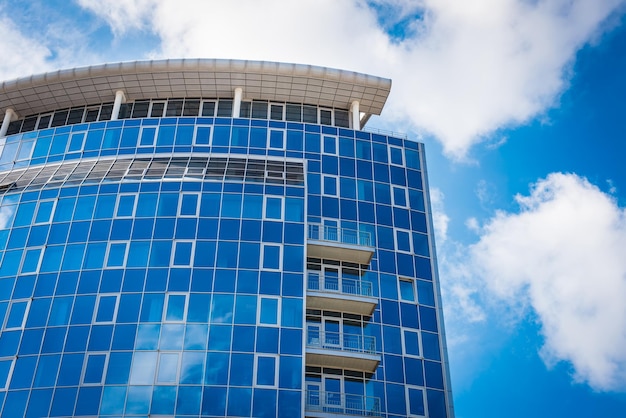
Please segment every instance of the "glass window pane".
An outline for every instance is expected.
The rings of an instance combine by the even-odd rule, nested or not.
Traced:
[[[117,295],[112,295],[110,296],[100,296],[98,307],[96,315],[96,322],[109,322],[113,321],[115,310],[117,303]]]
[[[261,357],[261,356],[257,358],[257,385],[275,386],[276,357]]]
[[[167,307],[166,316],[166,321],[183,321],[186,301],[186,295],[168,295]]]
[[[162,353],[160,356],[157,379],[157,383],[175,383],[177,380],[179,354],[175,353]]]
[[[280,198],[266,197],[266,218],[271,219],[282,219],[282,199]]]
[[[106,360],[106,354],[93,354],[88,356],[85,371],[83,382],[89,384],[97,384],[101,383]]]
[[[259,323],[263,324],[267,324],[276,325],[278,322],[278,299],[272,298],[261,298],[260,317]]]
[[[411,281],[407,280],[400,280],[400,294],[402,299],[408,301],[415,301],[414,286],[414,284],[412,280]]]

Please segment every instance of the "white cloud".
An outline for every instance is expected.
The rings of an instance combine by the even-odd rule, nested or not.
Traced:
[[[49,64],[46,59],[51,56],[51,52],[46,46],[22,33],[11,20],[4,15],[0,15],[0,38],[5,41],[0,43],[0,56],[2,56],[2,60],[0,60],[0,80],[12,79],[44,71],[49,68]]]
[[[161,38],[161,57],[204,57],[272,60],[329,66],[365,72],[392,78],[394,85],[388,106],[386,120],[396,123],[408,123],[407,128],[433,134],[441,141],[448,155],[462,157],[473,144],[486,140],[500,128],[524,123],[557,103],[559,95],[567,86],[571,67],[578,49],[604,29],[604,21],[622,5],[624,0],[465,0],[375,0],[379,14],[364,1],[300,0],[296,2],[243,0],[224,2],[213,1],[139,0],[120,2],[116,0],[78,0],[81,5],[102,16],[119,36],[130,30],[147,29]],[[405,38],[390,37],[380,25],[379,20],[388,28],[412,16],[418,17],[405,23]]]
[[[541,354],[548,366],[560,361],[569,362],[575,370],[575,380],[587,383],[597,390],[623,390],[626,386],[626,307],[624,300],[626,293],[626,210],[617,206],[615,200],[585,179],[572,174],[555,173],[536,183],[528,196],[516,196],[521,209],[519,213],[501,212],[483,225],[479,241],[469,248],[469,261],[466,266],[473,275],[481,278],[489,293],[514,308],[529,307],[536,313],[541,326],[544,342]]]

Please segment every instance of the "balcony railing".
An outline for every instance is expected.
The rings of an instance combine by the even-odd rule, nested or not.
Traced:
[[[306,403],[305,410],[310,413],[314,412],[328,414],[357,416],[370,417],[380,417],[380,402],[379,398],[359,395],[346,394],[333,392],[327,392],[312,390],[307,390],[306,395]]]
[[[337,332],[328,332],[316,330],[308,330],[307,335],[307,347],[321,349],[334,350],[353,353],[376,354],[376,341],[375,337],[341,333]]]
[[[369,232],[318,224],[309,224],[308,234],[308,238],[312,240],[333,242],[337,243],[369,247],[372,246],[371,234]]]
[[[314,271],[308,271],[307,290],[314,291],[340,293],[350,295],[372,297],[372,283],[354,279],[340,278],[336,276],[322,275],[318,272]]]

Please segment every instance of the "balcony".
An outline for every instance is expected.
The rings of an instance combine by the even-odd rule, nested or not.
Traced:
[[[316,271],[309,271],[307,277],[307,308],[325,310],[356,313],[362,315],[371,316],[377,304],[377,298],[373,296],[372,283],[355,279],[341,278],[336,276],[325,276]]]
[[[307,417],[318,417],[322,418],[340,415],[370,417],[380,417],[380,398],[357,395],[332,392],[326,392],[314,390],[306,390],[306,397],[305,412]]]
[[[367,336],[347,334],[336,332],[327,332],[309,329],[307,333],[306,356],[306,364],[316,366],[344,368],[369,372],[374,372],[378,366],[381,357],[376,352],[376,339],[372,336]]]
[[[317,224],[308,224],[308,239],[307,243],[308,257],[327,259],[342,260],[367,265],[370,263],[374,250],[370,233],[368,232]]]

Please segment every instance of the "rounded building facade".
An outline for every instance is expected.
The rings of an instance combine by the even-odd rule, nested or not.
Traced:
[[[114,64],[59,71],[3,83],[0,87],[0,111],[4,112],[0,141],[0,417],[331,417],[340,416],[453,418],[453,412],[422,143],[362,129],[370,115],[380,113],[391,87],[390,80],[341,70],[267,62],[216,60],[171,60]]]

